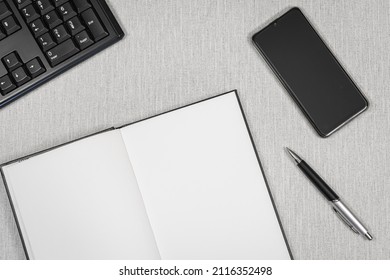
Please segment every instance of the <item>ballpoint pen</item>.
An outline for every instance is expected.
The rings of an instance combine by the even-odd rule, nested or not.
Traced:
[[[301,170],[327,199],[331,204],[333,209],[338,216],[356,233],[365,236],[368,240],[372,240],[373,238],[369,232],[357,218],[341,201],[339,197],[325,182],[312,168],[295,153],[293,151],[286,147],[286,149],[297,165]]]

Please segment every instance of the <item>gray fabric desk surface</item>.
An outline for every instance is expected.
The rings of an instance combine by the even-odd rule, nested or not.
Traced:
[[[295,259],[390,259],[390,131],[389,127],[390,115],[390,54],[390,1],[347,1],[221,0],[215,1],[193,0],[109,0],[109,4],[119,19],[126,33],[124,40],[0,111],[0,162],[5,162],[113,126],[124,124],[237,88],[292,251]],[[313,130],[252,45],[250,38],[252,34],[292,6],[300,6],[368,98],[371,106],[368,111],[328,139],[321,139]],[[334,214],[327,203],[294,166],[282,148],[288,145],[307,159],[326,179],[365,222],[375,238],[371,243],[351,232]],[[5,190],[1,184],[0,189],[0,259],[23,259],[24,255]]]

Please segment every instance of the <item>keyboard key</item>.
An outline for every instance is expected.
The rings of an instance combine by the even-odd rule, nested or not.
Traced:
[[[0,20],[1,20],[11,15],[12,13],[9,9],[5,2],[0,2]]]
[[[14,89],[16,88],[15,84],[13,84],[13,83],[8,75],[6,75],[0,78],[0,93],[4,96]]]
[[[32,78],[34,78],[38,76],[46,71],[44,67],[42,65],[39,59],[40,58],[36,58],[26,63],[26,67],[29,74]]]
[[[28,23],[32,22],[34,20],[39,18],[39,14],[38,14],[33,6],[34,5],[29,5],[27,6],[21,10],[22,15]]]
[[[43,23],[41,19],[38,19],[34,21],[30,24],[30,27],[33,33],[35,38],[36,38],[42,35],[47,32],[48,32],[48,30]]]
[[[21,66],[22,66],[22,64],[21,60],[17,54],[18,53],[14,52],[4,57],[3,60],[4,65],[10,70],[16,69],[17,68]]]
[[[64,61],[77,53],[79,50],[74,44],[71,39],[70,39],[55,47],[46,53],[47,56],[49,61],[52,66],[53,67]]]
[[[91,7],[91,6],[88,0],[73,0],[73,2],[76,8],[77,13],[80,13],[87,9]]]
[[[43,15],[44,15],[52,10],[54,10],[54,7],[49,0],[39,0],[35,2],[36,7],[42,16]]]
[[[52,33],[55,40],[58,44],[70,38],[71,37],[67,32],[64,26],[62,25],[59,26],[52,30]]]
[[[7,35],[10,35],[20,29],[20,27],[16,21],[13,16],[10,16],[5,19],[1,21],[1,23]]]
[[[70,3],[68,2],[64,4],[57,8],[58,11],[63,20],[64,21],[65,21],[77,15],[75,11],[73,9]]]
[[[57,45],[53,40],[50,34],[49,33],[45,33],[45,34],[37,38],[37,40],[39,44],[43,50],[44,51],[46,51],[52,48]]]
[[[51,11],[43,17],[46,23],[50,29],[52,29],[62,23],[62,20],[60,19],[58,15],[55,11]]]
[[[12,76],[17,86],[21,86],[22,85],[32,79],[26,74],[25,70],[21,67],[20,67],[10,73]]]
[[[88,9],[88,10],[84,12],[81,14],[83,19],[92,35],[93,39],[96,41],[98,41],[102,39],[108,35],[108,34],[104,29],[94,12],[93,13],[92,9]]]
[[[21,9],[32,3],[31,0],[15,0],[15,4],[17,5],[18,9]]]
[[[85,27],[83,26],[78,18],[79,17],[75,17],[71,19],[67,21],[66,20],[66,25],[72,36],[73,36],[78,33],[85,29]]]
[[[79,48],[82,50],[86,48],[94,43],[95,42],[91,39],[86,31],[82,31],[82,32],[78,34],[75,36],[75,40]]]
[[[54,3],[55,7],[58,7],[62,5],[68,1],[69,0],[53,0],[53,5]]]

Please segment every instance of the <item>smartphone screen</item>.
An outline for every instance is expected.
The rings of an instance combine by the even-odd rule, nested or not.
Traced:
[[[303,14],[298,8],[293,8],[253,36],[254,43],[272,69],[319,134],[323,137],[327,137],[366,109],[369,104],[361,92],[328,48]]]

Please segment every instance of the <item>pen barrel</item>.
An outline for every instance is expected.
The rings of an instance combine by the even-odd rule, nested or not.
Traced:
[[[329,201],[337,200],[340,198],[339,197],[326,183],[308,164],[304,161],[301,161],[298,165],[298,166],[302,171],[317,188]]]

